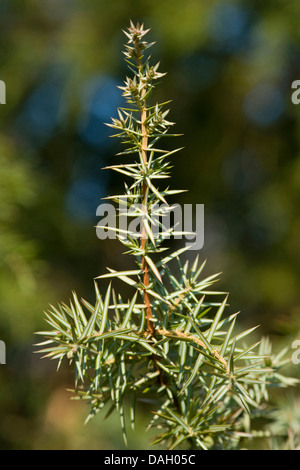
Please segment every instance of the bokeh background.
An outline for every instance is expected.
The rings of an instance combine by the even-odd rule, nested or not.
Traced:
[[[150,28],[149,39],[156,41],[152,54],[167,74],[154,96],[162,102],[172,98],[170,120],[176,122],[176,132],[185,134],[174,145],[186,147],[173,160],[173,187],[190,190],[175,202],[205,205],[205,242],[199,257],[207,259],[206,274],[222,272],[219,288],[230,292],[230,311],[241,311],[241,321],[245,326],[261,325],[259,334],[270,336],[276,349],[286,345],[292,355],[291,342],[300,337],[299,271],[300,251],[300,141],[300,108],[291,103],[291,83],[300,78],[300,4],[298,0],[160,0],[0,0],[0,79],[6,82],[8,103],[0,107],[0,337],[7,345],[7,364],[0,366],[0,449],[123,449],[117,416],[105,421],[100,416],[86,426],[82,425],[88,410],[84,404],[70,400],[66,389],[72,387],[72,375],[67,367],[56,373],[56,364],[34,355],[35,331],[46,328],[43,312],[49,305],[68,300],[73,290],[86,299],[93,301],[93,278],[104,272],[107,265],[117,269],[126,267],[129,259],[121,256],[123,247],[112,241],[100,241],[96,236],[96,209],[104,196],[122,191],[123,181],[101,167],[113,163],[114,154],[120,150],[118,141],[110,138],[110,129],[104,125],[123,103],[119,86],[128,72],[122,56],[125,29],[131,20],[143,22]],[[129,448],[146,449],[151,436],[142,430],[147,418],[142,407],[137,432],[129,434]],[[298,394],[296,388],[285,402],[291,403],[289,418],[294,420]],[[291,373],[300,376],[298,365]]]

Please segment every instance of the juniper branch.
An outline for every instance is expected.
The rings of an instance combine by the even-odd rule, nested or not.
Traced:
[[[181,257],[186,249],[182,248],[154,262],[152,256],[163,251],[162,243],[175,231],[159,221],[160,235],[155,239],[150,227],[154,215],[168,215],[167,198],[182,191],[167,188],[160,192],[153,182],[156,178],[163,182],[169,175],[170,165],[166,160],[180,149],[168,151],[156,147],[160,139],[171,135],[168,129],[174,124],[167,120],[168,111],[164,107],[167,103],[155,104],[149,103],[154,82],[165,74],[158,72],[158,64],[152,66],[145,52],[152,44],[143,39],[149,30],[131,23],[126,33],[128,40],[124,54],[134,77],[126,79],[121,89],[128,103],[128,108],[119,108],[119,119],[112,119],[111,126],[127,147],[118,156],[135,155],[135,163],[108,166],[113,170],[133,180],[131,186],[125,185],[125,195],[108,197],[129,211],[132,205],[141,204],[141,209],[134,207],[133,214],[141,216],[141,237],[134,238],[128,230],[116,230],[121,241],[136,261],[137,269],[118,272],[113,269],[97,278],[99,285],[104,278],[121,280],[136,291],[131,299],[125,300],[109,286],[104,294],[95,282],[95,305],[84,300],[80,302],[74,292],[70,305],[62,304],[46,313],[46,320],[52,329],[38,333],[46,339],[37,345],[45,357],[58,360],[58,368],[64,358],[75,368],[75,396],[88,402],[91,407],[88,420],[108,405],[107,416],[116,409],[119,413],[123,436],[126,443],[125,407],[128,397],[132,427],[135,419],[135,403],[147,397],[153,404],[154,415],[148,427],[155,427],[160,430],[155,442],[162,442],[169,450],[186,445],[199,449],[237,448],[242,436],[251,435],[251,412],[263,413],[269,398],[267,385],[278,386],[296,385],[297,381],[283,376],[279,371],[286,363],[282,355],[272,356],[266,339],[247,346],[246,340],[255,328],[235,333],[237,314],[225,315],[227,306],[227,294],[211,290],[217,275],[201,278],[205,263],[199,264],[199,257],[182,265]],[[171,270],[168,265],[172,261],[177,263],[178,272]],[[216,296],[225,296],[223,302],[216,301]],[[162,201],[164,206],[152,212]]]

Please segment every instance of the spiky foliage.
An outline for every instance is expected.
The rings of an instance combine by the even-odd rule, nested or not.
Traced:
[[[128,38],[125,57],[133,76],[126,79],[122,90],[129,106],[118,110],[119,117],[110,124],[127,147],[119,156],[134,156],[134,163],[123,163],[109,167],[132,179],[131,186],[125,185],[125,194],[111,197],[128,216],[140,218],[140,237],[133,236],[130,230],[112,228],[129,253],[135,257],[137,269],[120,272],[111,269],[95,283],[96,298],[94,306],[84,300],[80,302],[74,292],[70,306],[63,304],[50,310],[45,317],[53,330],[39,333],[46,337],[41,351],[48,357],[61,361],[66,357],[75,367],[75,394],[91,404],[88,420],[107,405],[109,414],[115,409],[119,411],[124,438],[126,443],[125,406],[130,408],[131,426],[135,426],[135,403],[144,398],[152,404],[154,414],[148,425],[161,430],[155,441],[164,443],[171,450],[180,446],[202,449],[228,449],[236,447],[243,436],[252,436],[249,417],[253,408],[258,414],[268,399],[268,384],[284,386],[294,382],[280,375],[281,361],[266,354],[267,341],[246,345],[245,341],[253,329],[235,332],[236,314],[225,315],[228,295],[210,290],[218,275],[203,277],[204,263],[199,263],[198,257],[191,263],[181,261],[185,247],[166,255],[162,255],[165,240],[175,233],[175,227],[171,231],[161,220],[171,210],[166,198],[179,192],[169,189],[159,190],[156,180],[160,182],[169,177],[170,163],[166,160],[179,149],[169,151],[158,148],[157,144],[162,137],[175,136],[168,131],[172,125],[168,120],[164,104],[149,104],[150,95],[156,83],[164,74],[158,72],[158,64],[152,67],[145,53],[151,45],[144,40],[147,31],[140,25],[131,24],[125,33]],[[125,302],[109,285],[105,294],[100,292],[101,279],[116,278],[128,284],[133,292],[132,298]],[[175,271],[169,266],[176,263]]]

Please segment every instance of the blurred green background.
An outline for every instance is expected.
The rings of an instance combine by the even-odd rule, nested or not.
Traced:
[[[259,335],[269,335],[277,347],[288,346],[300,335],[299,295],[300,227],[299,209],[300,195],[300,108],[291,103],[291,83],[300,78],[300,4],[298,0],[209,0],[110,0],[0,0],[0,78],[7,86],[7,104],[0,107],[0,337],[7,345],[7,364],[0,367],[0,449],[123,449],[117,416],[104,422],[100,416],[83,428],[87,410],[84,404],[70,400],[66,389],[72,386],[72,374],[66,367],[56,374],[56,364],[34,355],[35,331],[46,328],[43,312],[50,304],[68,300],[73,289],[87,300],[93,301],[93,278],[104,272],[107,265],[117,269],[126,267],[129,259],[121,256],[123,247],[112,241],[99,241],[96,236],[96,209],[102,197],[122,191],[123,181],[101,167],[113,163],[113,155],[120,150],[119,142],[109,138],[111,130],[104,125],[123,103],[119,86],[128,73],[123,58],[124,30],[131,20],[143,22],[150,28],[149,39],[156,41],[152,54],[167,74],[155,93],[155,99],[162,101],[172,99],[170,119],[176,122],[175,131],[183,134],[174,145],[186,147],[174,159],[172,187],[190,190],[174,202],[205,204],[205,241],[199,257],[207,260],[206,274],[223,273],[218,287],[230,292],[231,313],[241,310],[241,320],[246,326],[261,325]],[[143,406],[137,432],[129,436],[129,448],[146,449],[151,435],[145,434],[143,428],[147,418]],[[299,365],[293,373],[299,375]]]

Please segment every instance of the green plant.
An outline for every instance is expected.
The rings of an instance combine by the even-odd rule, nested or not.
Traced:
[[[116,278],[128,284],[133,292],[131,300],[124,301],[109,284],[105,294],[95,285],[96,300],[94,306],[84,300],[80,303],[75,292],[70,305],[62,304],[46,313],[46,320],[53,330],[38,333],[46,337],[40,352],[60,363],[64,357],[75,366],[75,392],[78,397],[88,401],[91,407],[88,420],[107,405],[109,414],[116,409],[119,413],[125,443],[126,438],[125,408],[129,406],[131,426],[135,421],[135,403],[145,396],[152,404],[154,414],[148,425],[160,430],[155,442],[162,442],[169,450],[182,446],[200,449],[231,449],[239,446],[241,438],[251,436],[251,412],[255,410],[255,416],[262,414],[268,401],[268,385],[282,387],[295,383],[280,374],[279,369],[285,364],[281,353],[275,357],[270,353],[267,339],[246,346],[245,340],[256,328],[235,332],[236,314],[225,315],[228,295],[210,289],[216,281],[217,275],[201,278],[205,263],[199,263],[198,255],[191,264],[181,261],[185,247],[163,256],[164,242],[177,232],[165,226],[160,217],[168,214],[171,209],[166,198],[179,192],[168,188],[160,190],[155,182],[169,177],[170,163],[166,160],[179,149],[169,151],[157,148],[160,138],[176,135],[168,132],[173,123],[168,121],[164,104],[148,104],[155,82],[165,74],[158,72],[158,64],[152,67],[144,52],[152,45],[143,40],[147,31],[140,25],[131,25],[125,34],[129,38],[124,55],[134,78],[127,78],[122,89],[129,106],[118,110],[119,116],[109,125],[118,131],[117,135],[128,147],[118,155],[133,155],[136,161],[108,167],[134,180],[130,186],[125,184],[125,194],[109,197],[124,208],[129,217],[140,218],[140,238],[134,237],[130,230],[121,230],[111,227],[136,261],[137,269],[119,272],[112,269],[97,279]],[[160,228],[154,235],[153,227]]]

